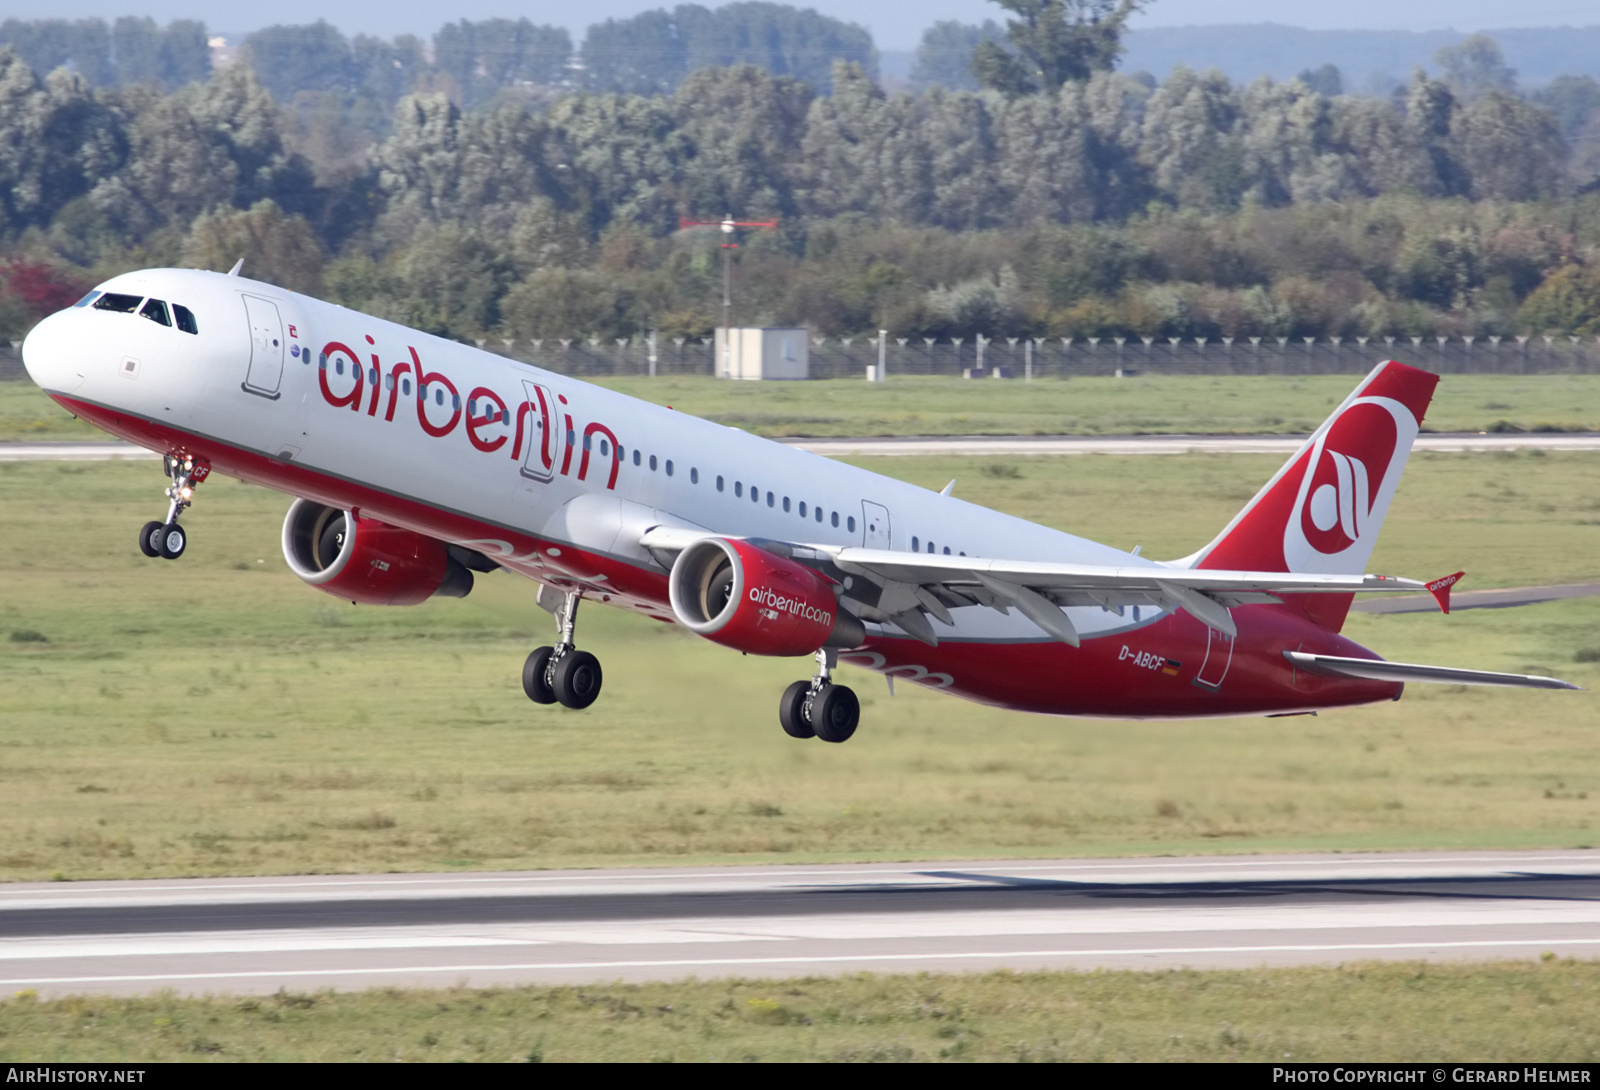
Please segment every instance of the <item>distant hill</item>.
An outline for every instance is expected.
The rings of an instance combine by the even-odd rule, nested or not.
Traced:
[[[1432,68],[1435,51],[1461,42],[1468,34],[1455,31],[1414,32],[1313,30],[1273,24],[1144,28],[1129,32],[1125,39],[1127,50],[1120,67],[1126,72],[1146,71],[1162,79],[1178,64],[1194,69],[1218,68],[1236,82],[1248,82],[1263,74],[1283,80],[1330,62],[1340,68],[1347,91],[1379,91],[1387,80],[1406,81],[1415,67]],[[1561,75],[1600,75],[1600,26],[1483,30],[1500,45],[1507,64],[1516,69],[1523,89],[1533,89]]]

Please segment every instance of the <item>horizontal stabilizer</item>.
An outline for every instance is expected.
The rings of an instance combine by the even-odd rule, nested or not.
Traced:
[[[1450,600],[1451,588],[1464,577],[1465,571],[1459,571],[1450,575],[1428,583],[1427,588],[1439,605],[1441,612],[1447,615],[1450,613]]]
[[[1283,656],[1298,667],[1317,673],[1386,681],[1579,690],[1580,686],[1549,677],[1390,662],[1386,661],[1285,651]]]

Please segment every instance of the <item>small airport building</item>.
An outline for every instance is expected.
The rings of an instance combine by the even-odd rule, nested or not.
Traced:
[[[809,378],[809,332],[803,328],[719,328],[715,331],[715,373],[718,378],[756,380],[803,380]]]

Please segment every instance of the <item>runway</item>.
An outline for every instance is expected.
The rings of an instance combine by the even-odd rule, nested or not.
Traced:
[[[86,993],[264,993],[292,990],[826,974],[1052,968],[1246,967],[1386,959],[1475,959],[1600,956],[1600,852],[1546,851],[880,864],[48,883],[0,886],[0,994],[31,988],[43,995]]]
[[[1304,436],[1249,436],[1161,435],[1153,436],[975,436],[876,438],[785,438],[781,443],[828,457],[885,456],[1015,456],[1104,454],[1127,455],[1172,455],[1194,453],[1292,454],[1304,441]],[[1562,451],[1600,451],[1600,433],[1564,434],[1423,434],[1416,439],[1413,449],[1440,452],[1485,452],[1531,450]],[[0,461],[86,461],[155,459],[158,455],[130,443],[110,442],[0,442]]]

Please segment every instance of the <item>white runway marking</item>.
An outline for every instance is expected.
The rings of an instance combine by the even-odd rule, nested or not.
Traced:
[[[738,867],[452,875],[394,875],[85,883],[0,887],[0,988],[136,993],[152,990],[270,992],[282,987],[368,987],[381,980],[439,986],[666,978],[694,975],[1017,968],[1196,967],[1323,963],[1376,958],[1527,957],[1549,952],[1590,958],[1600,944],[1600,853],[1547,851],[1157,859],[981,861],[894,864]]]
[[[267,978],[313,978],[415,974],[426,975],[584,970],[673,969],[678,977],[698,968],[730,969],[792,965],[806,966],[997,959],[993,951],[959,951],[955,952],[730,958],[587,961],[509,964],[427,965],[337,969],[269,970],[241,972],[141,974],[0,979],[0,987],[52,984],[139,983]],[[1259,945],[1125,948],[1111,951],[1103,949],[1049,949],[1004,952],[1005,959],[1018,960],[1090,958],[1104,959],[1110,954],[1132,957],[1178,957],[1200,955],[1298,953],[1354,955],[1388,952],[1425,953],[1429,951],[1504,948],[1537,948],[1544,950],[1572,946],[1592,947],[1600,944],[1600,938],[1585,939],[1477,940],[1427,942]]]

